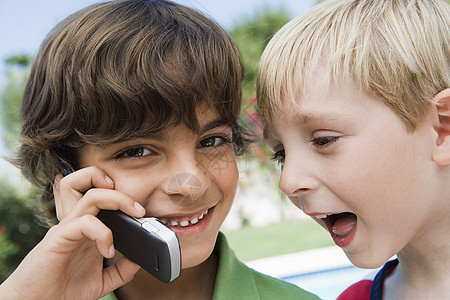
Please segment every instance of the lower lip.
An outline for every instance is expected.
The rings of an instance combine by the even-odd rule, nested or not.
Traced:
[[[184,236],[193,235],[201,233],[206,230],[212,219],[212,216],[214,212],[215,207],[208,209],[208,212],[198,223],[184,227],[178,226],[168,226],[169,228],[175,232],[177,236]]]
[[[356,234],[357,224],[355,226],[350,233],[345,236],[340,236],[336,235],[329,227],[329,231],[335,244],[340,247],[343,248],[347,247],[353,241]]]

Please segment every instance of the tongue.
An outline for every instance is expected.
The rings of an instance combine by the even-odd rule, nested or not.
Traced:
[[[356,217],[354,214],[350,213],[346,213],[339,215],[338,219],[335,221],[332,227],[332,232],[338,236],[343,237],[347,235],[352,231],[356,224]]]

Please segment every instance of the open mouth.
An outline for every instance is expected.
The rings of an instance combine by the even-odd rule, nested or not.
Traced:
[[[316,215],[315,218],[322,220],[330,233],[332,235],[333,239],[338,246],[343,247],[349,244],[353,239],[356,229],[357,222],[357,218],[355,214],[348,212],[343,213],[326,215]]]

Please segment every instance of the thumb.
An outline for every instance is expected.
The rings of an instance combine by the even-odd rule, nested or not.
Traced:
[[[121,257],[117,262],[103,270],[103,291],[102,296],[106,295],[129,282],[133,279],[135,275],[140,268],[140,266],[125,257]]]

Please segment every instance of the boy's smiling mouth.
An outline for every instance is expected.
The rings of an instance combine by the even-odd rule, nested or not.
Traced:
[[[192,214],[181,215],[177,216],[165,216],[157,217],[160,221],[171,229],[176,233],[178,237],[185,236],[195,235],[200,234],[206,230],[211,222],[213,218],[214,212],[216,206],[213,206]]]
[[[346,247],[352,242],[356,232],[357,223],[357,219],[356,215],[350,212],[343,212],[345,213],[333,214],[325,214],[315,215],[314,218],[322,220],[324,224],[327,228],[337,246],[342,247]]]
[[[168,226],[175,227],[184,227],[191,226],[196,224],[204,218],[208,213],[209,209],[207,209],[199,213],[192,215],[193,216],[175,217],[159,218],[160,221],[164,224]]]

